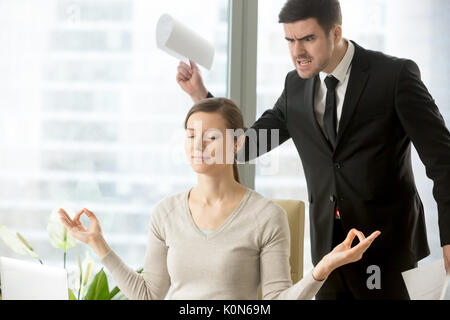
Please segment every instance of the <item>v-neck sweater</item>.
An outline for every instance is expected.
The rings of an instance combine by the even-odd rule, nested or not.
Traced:
[[[110,250],[100,261],[111,274],[113,281],[129,299],[158,300],[166,299],[183,300],[256,300],[258,296],[258,288],[261,287],[263,299],[278,299],[295,300],[312,299],[325,282],[313,279],[311,270],[303,279],[293,285],[291,280],[289,259],[290,253],[290,235],[287,215],[283,208],[249,188],[240,203],[219,228],[207,234],[197,227],[190,213],[188,202],[189,190],[168,197],[158,202],[154,207],[150,217],[148,242],[142,274],[138,274],[121,260],[114,250]]]

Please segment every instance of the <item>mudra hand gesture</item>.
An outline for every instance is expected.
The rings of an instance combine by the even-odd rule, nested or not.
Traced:
[[[103,257],[108,253],[110,248],[104,239],[103,236],[99,220],[97,218],[94,213],[85,208],[84,208],[75,215],[72,220],[64,209],[59,209],[58,213],[59,213],[61,222],[66,228],[71,235],[78,240],[85,243],[91,247],[101,259]],[[83,213],[90,219],[90,223],[88,227],[84,227],[80,220],[80,218]]]
[[[343,242],[335,247],[332,251],[323,257],[313,270],[313,277],[317,280],[321,281],[327,278],[332,271],[344,265],[358,261],[361,259],[365,251],[369,248],[372,243],[381,233],[380,231],[376,231],[366,238],[362,232],[352,228]],[[356,236],[360,242],[352,248],[352,243]]]

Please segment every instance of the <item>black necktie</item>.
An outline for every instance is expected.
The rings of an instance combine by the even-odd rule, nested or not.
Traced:
[[[339,82],[334,76],[329,76],[324,79],[327,88],[326,103],[324,118],[324,127],[328,138],[334,150],[336,146],[337,124],[337,118],[336,95],[336,87]]]

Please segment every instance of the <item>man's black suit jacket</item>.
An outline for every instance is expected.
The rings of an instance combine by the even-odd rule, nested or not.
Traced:
[[[421,80],[420,72],[414,61],[388,56],[379,52],[367,50],[355,44],[355,51],[338,132],[336,150],[332,149],[317,123],[314,110],[314,92],[317,79],[301,79],[295,69],[287,75],[284,90],[273,109],[267,110],[251,127],[257,131],[267,129],[268,152],[271,148],[271,129],[279,129],[280,144],[292,137],[302,162],[307,183],[310,206],[310,221],[311,249],[313,264],[317,264],[323,256],[331,251],[335,204],[339,209],[345,235],[352,227],[360,230],[367,236],[377,229],[382,232],[363,256],[366,263],[406,270],[429,254],[423,206],[415,185],[411,162],[411,141],[425,165],[428,177],[434,181],[433,193],[438,205],[441,246],[450,244],[450,134],[434,101]],[[240,156],[244,154],[246,161],[253,160],[257,155],[251,152],[250,143],[256,143],[259,156],[264,153],[258,134],[255,140],[251,134],[247,134],[246,146]]]

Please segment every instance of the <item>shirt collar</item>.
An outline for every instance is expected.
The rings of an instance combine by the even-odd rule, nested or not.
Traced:
[[[335,69],[331,74],[328,74],[324,72],[320,72],[319,75],[322,82],[323,82],[326,77],[330,75],[334,76],[335,78],[339,80],[340,83],[343,83],[348,75],[355,51],[355,47],[353,43],[352,42],[345,39],[348,43],[348,47],[346,53],[341,61]]]

